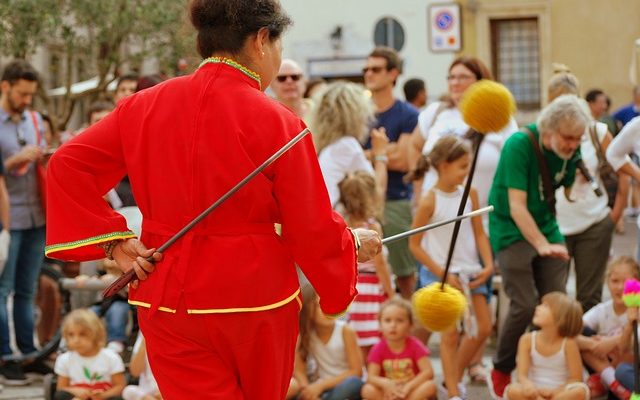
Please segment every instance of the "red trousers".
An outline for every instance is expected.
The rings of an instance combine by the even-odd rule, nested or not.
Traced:
[[[145,338],[151,369],[158,383],[163,399],[169,400],[182,399],[213,399],[280,400],[284,399],[293,371],[294,354],[298,330],[299,303],[295,300],[283,306],[269,311],[220,314],[187,314],[183,304],[175,314],[159,311],[151,314],[148,308],[138,307],[139,323]]]

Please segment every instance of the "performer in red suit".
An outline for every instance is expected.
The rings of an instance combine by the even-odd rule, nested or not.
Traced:
[[[138,306],[139,321],[147,343],[151,367],[165,399],[283,399],[291,376],[301,296],[294,262],[299,265],[320,296],[322,311],[333,316],[344,313],[356,294],[356,259],[369,259],[382,248],[377,233],[359,228],[352,232],[332,210],[310,136],[303,139],[161,255],[154,250],[305,128],[299,117],[262,93],[277,73],[281,58],[281,33],[291,22],[276,0],[194,0],[190,7],[191,19],[198,32],[198,48],[205,60],[193,75],[172,79],[122,100],[111,114],[62,147],[52,158],[48,166],[47,256],[79,261],[112,256],[124,272],[133,267],[140,282],[131,289],[130,303]],[[122,218],[101,197],[127,173],[133,193],[143,215],[142,239],[137,240]],[[153,255],[155,266],[144,259]],[[281,235],[273,226],[281,223]],[[362,245],[356,250],[357,236]]]

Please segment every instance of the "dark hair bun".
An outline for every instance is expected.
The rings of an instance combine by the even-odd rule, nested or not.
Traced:
[[[237,3],[232,0],[194,0],[191,5],[190,10],[192,24],[198,30],[210,27],[230,26],[235,17],[229,13],[231,3]]]
[[[278,38],[287,27],[292,23],[290,19],[282,9],[278,0],[193,0],[190,6],[191,22],[198,31],[198,49],[203,57],[210,57],[213,53],[222,51],[234,53],[241,50],[248,35],[258,32],[261,28],[267,28],[272,39]]]

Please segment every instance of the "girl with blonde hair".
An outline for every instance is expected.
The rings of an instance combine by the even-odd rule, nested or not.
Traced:
[[[62,327],[62,334],[69,351],[59,356],[56,361],[54,370],[58,378],[54,400],[87,399],[121,399],[121,394],[125,386],[124,365],[120,356],[111,350],[104,347],[106,342],[106,330],[101,320],[92,311],[85,309],[79,309],[73,311],[65,317]]]

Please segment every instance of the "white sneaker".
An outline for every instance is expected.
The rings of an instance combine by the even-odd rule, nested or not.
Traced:
[[[466,386],[462,383],[458,383],[457,387],[460,394],[459,396],[454,396],[450,398],[448,396],[448,391],[446,387],[444,382],[440,382],[437,386],[439,397],[451,400],[464,400],[466,397]]]

